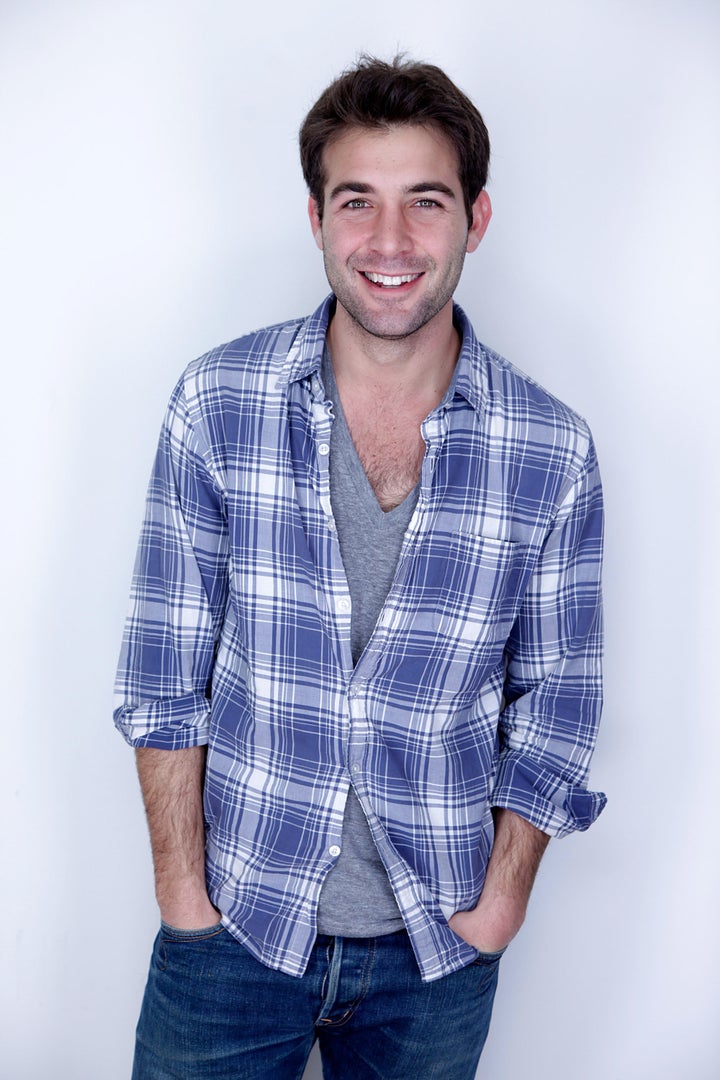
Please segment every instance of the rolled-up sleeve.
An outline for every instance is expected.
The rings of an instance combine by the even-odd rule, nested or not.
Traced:
[[[602,706],[602,637],[601,570],[603,531],[602,491],[593,442],[575,479],[570,483],[547,536],[506,649],[505,705],[499,720],[500,756],[492,797],[493,805],[513,810],[550,835],[561,836],[575,830],[584,830],[597,818],[606,803],[605,795],[587,790],[588,772]]]
[[[224,615],[228,585],[228,539],[224,499],[196,422],[192,421],[181,381],[173,395],[163,425],[148,492],[145,517],[139,543],[115,689],[115,724],[132,746],[177,749],[207,743],[211,677],[216,647]]]

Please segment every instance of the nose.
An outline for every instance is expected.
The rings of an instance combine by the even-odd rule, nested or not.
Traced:
[[[413,245],[407,222],[402,208],[383,205],[375,216],[373,233],[370,240],[372,249],[385,256],[392,256],[409,252]]]

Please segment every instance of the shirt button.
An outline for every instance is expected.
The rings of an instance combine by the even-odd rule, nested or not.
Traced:
[[[341,612],[349,612],[351,605],[350,600],[346,598],[340,598],[337,603],[337,610]]]
[[[329,854],[334,858],[340,855],[341,849],[338,845],[333,845],[329,847]]]
[[[330,448],[329,444],[325,443],[320,443],[318,447],[318,453],[322,456],[326,456],[330,453]]]
[[[360,773],[360,766],[356,764],[352,766],[352,773],[356,775]]]

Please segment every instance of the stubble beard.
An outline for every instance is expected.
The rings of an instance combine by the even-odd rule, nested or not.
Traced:
[[[359,329],[372,337],[388,341],[402,340],[418,332],[438,315],[452,298],[464,265],[464,251],[458,254],[449,265],[444,275],[431,292],[425,295],[406,311],[389,311],[384,313],[364,304],[357,292],[350,287],[345,276],[337,272],[335,263],[325,250],[323,255],[326,274],[329,283],[339,303],[352,321]],[[422,272],[429,273],[435,270],[435,263],[429,262],[421,268],[403,267],[402,273]],[[348,268],[351,274],[357,273],[349,263]]]

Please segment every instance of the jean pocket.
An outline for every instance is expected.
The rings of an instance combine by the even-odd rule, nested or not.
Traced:
[[[472,965],[483,966],[491,966],[497,964],[505,953],[507,947],[494,952],[479,952],[474,961],[472,961]]]
[[[221,921],[208,927],[195,929],[184,929],[175,927],[161,920],[161,937],[164,941],[177,942],[189,942],[206,940],[224,933],[224,927]]]

